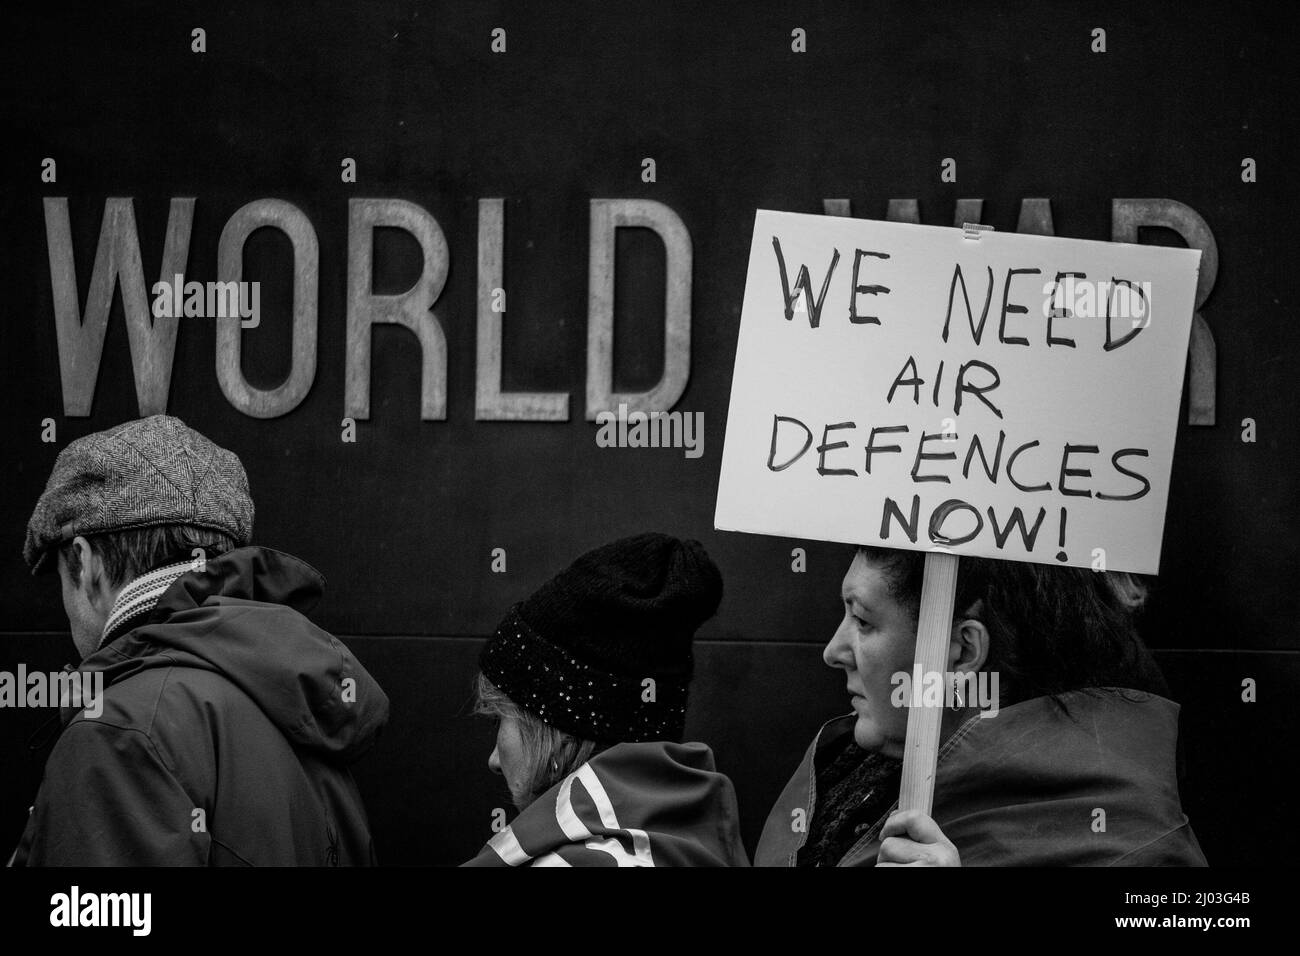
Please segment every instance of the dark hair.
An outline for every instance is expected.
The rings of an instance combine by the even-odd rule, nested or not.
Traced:
[[[957,618],[972,617],[984,623],[991,637],[986,669],[998,672],[1003,701],[1007,704],[1089,688],[1123,688],[1168,696],[1168,687],[1151,654],[1138,633],[1134,617],[1145,601],[1146,587],[1133,575],[1079,568],[962,556],[959,563],[955,607]],[[885,572],[891,595],[916,616],[919,610],[925,553],[865,546],[858,549],[870,564]],[[979,600],[983,607],[967,615]]]
[[[162,525],[98,533],[85,536],[90,547],[103,563],[109,585],[120,587],[136,577],[169,564],[192,560],[196,549],[202,550],[204,559],[214,558],[234,548],[237,544],[231,536],[223,532],[187,525]],[[68,574],[74,578],[81,571],[81,564],[75,549],[70,541],[60,546]]]

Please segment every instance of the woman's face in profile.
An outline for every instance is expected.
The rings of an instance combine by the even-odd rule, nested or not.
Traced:
[[[523,778],[526,765],[523,742],[519,729],[519,722],[515,717],[502,716],[498,721],[496,744],[489,758],[489,768],[504,777],[516,807],[521,810],[528,804],[529,790],[527,783]]]
[[[916,641],[916,620],[906,608],[890,596],[887,576],[882,571],[870,565],[860,551],[854,558],[842,582],[843,619],[823,653],[824,660],[829,666],[844,669],[852,707],[857,716],[853,737],[860,747],[901,758],[905,739],[908,709],[891,705],[892,676],[898,672],[911,673]]]

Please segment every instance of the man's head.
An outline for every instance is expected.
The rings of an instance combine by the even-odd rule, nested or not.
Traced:
[[[28,525],[23,556],[35,574],[59,568],[65,606],[78,650],[85,656],[96,649],[119,591],[134,578],[169,563],[212,557],[250,541],[254,511],[245,472],[237,457],[170,416],[153,416],[77,439],[61,452]]]
[[[84,660],[98,648],[106,624],[120,590],[132,580],[155,569],[180,562],[193,562],[195,567],[236,547],[235,541],[229,534],[188,525],[165,525],[98,534],[89,537],[77,536],[59,547],[57,561],[64,606],[69,620],[73,641]]]

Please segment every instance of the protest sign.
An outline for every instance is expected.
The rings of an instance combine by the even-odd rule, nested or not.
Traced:
[[[1194,250],[955,229],[760,210],[755,219],[715,518],[717,528],[802,538],[1151,573],[1157,569],[1200,253]]]

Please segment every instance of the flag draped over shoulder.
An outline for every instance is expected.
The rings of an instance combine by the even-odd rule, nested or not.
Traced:
[[[715,770],[711,749],[700,743],[645,742],[620,744],[598,754],[527,807],[514,822],[495,835],[466,866],[749,866],[749,862],[740,838],[737,803],[730,779]]]

